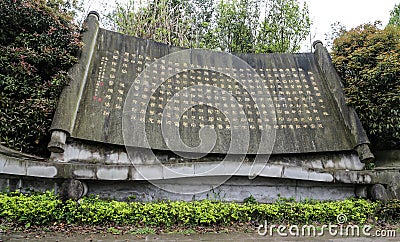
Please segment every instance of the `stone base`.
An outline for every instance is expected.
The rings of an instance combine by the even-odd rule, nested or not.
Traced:
[[[84,181],[88,189],[88,195],[98,195],[102,198],[109,198],[124,201],[146,201],[169,200],[173,201],[182,200],[187,201],[207,199],[226,201],[242,202],[246,197],[253,196],[258,202],[267,203],[273,202],[280,198],[293,198],[298,201],[309,198],[319,200],[341,200],[356,196],[356,184],[351,184],[314,182],[298,180],[258,177],[252,180],[245,177],[241,177],[235,176],[228,179],[225,183],[220,186],[214,182],[219,180],[214,177],[184,178],[165,180],[156,184],[153,184],[147,181],[110,181],[88,180]],[[23,192],[54,190],[56,193],[60,193],[64,180],[60,179],[51,179],[0,175],[0,190],[7,191],[21,190]],[[200,187],[207,191],[197,194],[188,194],[189,192]],[[159,187],[177,191],[185,191],[187,194],[182,194],[165,191]]]
[[[207,157],[208,161],[198,162],[175,161],[172,156],[165,155],[166,159],[164,165],[148,164],[141,164],[148,159],[138,156],[137,160],[139,164],[133,164],[121,162],[110,163],[98,161],[86,162],[69,160],[69,162],[49,161],[26,155],[6,149],[0,149],[0,190],[7,191],[20,190],[25,192],[54,190],[55,192],[71,198],[78,199],[84,194],[95,194],[105,198],[115,198],[119,200],[126,200],[130,198],[135,198],[140,201],[167,200],[200,200],[206,198],[240,202],[251,195],[260,202],[272,202],[280,197],[293,198],[300,200],[308,198],[322,200],[338,200],[356,196],[367,197],[375,195],[375,199],[386,198],[385,191],[389,198],[400,198],[400,176],[399,169],[392,168],[388,169],[362,170],[363,167],[355,153],[340,153],[310,154],[266,157],[265,163],[254,165],[260,172],[254,180],[250,179],[253,164],[250,160],[246,161],[239,167],[234,162],[227,162],[221,167],[219,157]],[[113,152],[98,156],[105,158]],[[381,184],[373,189],[367,189],[376,184]]]
[[[64,145],[65,153],[52,153],[50,160],[57,163],[70,163],[85,164],[108,165],[144,165],[148,166],[161,163],[167,166],[170,165],[186,163],[205,163],[209,162],[218,163],[224,159],[224,156],[217,154],[209,154],[202,158],[195,161],[191,159],[183,159],[178,157],[175,153],[168,151],[151,150],[140,148],[129,148],[130,157],[126,151],[126,147],[116,145],[110,146],[97,142],[78,140],[71,140]],[[331,170],[363,170],[365,166],[360,160],[356,152],[350,151],[343,151],[341,152],[307,153],[304,154],[262,155],[265,159],[265,163],[281,166],[301,168],[326,171]],[[255,156],[247,156],[246,159],[250,159]]]

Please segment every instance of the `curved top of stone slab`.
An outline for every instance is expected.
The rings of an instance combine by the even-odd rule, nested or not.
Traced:
[[[86,22],[88,31],[83,36],[84,46],[79,63],[70,70],[71,83],[63,92],[51,129],[64,131],[72,138],[112,144],[193,153],[278,154],[338,151],[352,150],[359,145],[369,142],[355,112],[346,106],[340,79],[334,69],[327,50],[318,42],[315,53],[293,54],[230,54],[214,51],[180,48],[117,33],[99,28],[96,16],[90,14]]]
[[[27,154],[20,152],[17,151],[6,147],[0,144],[0,154],[4,155],[7,157],[11,157],[28,160],[37,161],[43,161],[46,159],[35,156]]]

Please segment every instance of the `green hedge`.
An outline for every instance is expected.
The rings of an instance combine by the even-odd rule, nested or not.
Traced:
[[[128,225],[165,226],[193,226],[200,225],[204,226],[223,225],[229,225],[236,222],[262,221],[266,220],[270,223],[306,224],[313,223],[337,223],[336,217],[340,214],[346,215],[349,222],[361,224],[366,223],[368,219],[375,219],[375,215],[380,220],[392,222],[399,221],[400,207],[398,199],[393,201],[379,210],[381,212],[375,213],[380,207],[380,203],[359,199],[352,199],[341,201],[326,201],[322,202],[314,201],[295,202],[288,200],[280,200],[271,204],[247,203],[242,204],[213,201],[208,200],[188,202],[151,202],[147,203],[135,202],[123,202],[102,200],[93,197],[80,199],[78,202],[69,200],[64,203],[56,196],[50,192],[43,194],[27,195],[16,193],[0,194],[0,218],[4,221],[33,225],[44,225],[56,222],[62,222],[72,224],[103,225],[111,224]]]
[[[43,156],[48,155],[46,148],[48,140],[48,132],[60,93],[68,81],[66,71],[78,60],[75,56],[80,47],[78,28],[71,23],[72,19],[69,13],[64,9],[65,5],[62,1],[55,0],[51,1],[39,0],[1,0],[0,6],[0,53],[0,143],[14,149]]]

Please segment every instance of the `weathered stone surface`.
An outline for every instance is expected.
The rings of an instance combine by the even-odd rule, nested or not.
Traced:
[[[139,165],[125,164],[114,165],[101,162],[88,162],[84,163],[80,162],[49,162],[26,160],[10,157],[5,157],[0,154],[0,173],[34,177],[61,178],[89,179],[102,180],[157,180],[197,176],[195,177],[218,176],[232,176],[230,175],[252,177],[251,171],[253,163],[249,162],[245,162],[239,167],[233,162],[226,162],[222,164],[219,160],[204,162],[189,162],[156,164],[152,163],[149,164],[143,163]],[[304,155],[295,157],[274,157],[264,164],[257,164],[261,170],[259,176],[263,177],[280,178],[288,178],[296,180],[303,180],[329,182],[335,181],[344,183],[367,184],[381,183],[384,184],[395,184],[389,186],[398,187],[396,175],[398,176],[397,172],[393,170],[389,173],[380,171],[360,172],[348,170],[335,170],[317,169],[313,166],[316,156],[312,155]],[[324,158],[336,160],[341,156],[332,155]],[[324,157],[318,156],[319,160]]]
[[[35,190],[39,191],[52,190],[58,191],[57,181],[61,178],[68,178],[83,179],[90,183],[92,194],[112,194],[118,197],[125,197],[135,194],[142,196],[143,200],[147,201],[160,198],[167,198],[171,193],[156,190],[146,183],[145,188],[141,187],[145,180],[157,181],[167,188],[178,188],[187,192],[191,189],[212,188],[212,182],[225,177],[230,180],[223,183],[224,189],[210,192],[194,196],[198,199],[221,192],[228,198],[239,202],[238,197],[246,193],[256,194],[261,201],[273,201],[278,194],[300,198],[313,198],[319,195],[323,195],[318,199],[338,199],[355,196],[365,197],[365,191],[360,188],[375,184],[382,184],[387,188],[387,198],[400,198],[400,175],[398,170],[355,171],[337,170],[328,171],[322,170],[316,172],[313,168],[307,169],[293,166],[289,167],[290,163],[284,163],[267,164],[257,179],[249,180],[248,174],[250,163],[245,163],[242,176],[231,176],[222,169],[215,169],[210,177],[201,173],[215,166],[219,163],[187,163],[182,166],[194,168],[196,180],[180,176],[176,179],[169,175],[171,179],[166,179],[164,169],[169,165],[157,166],[153,164],[137,166],[125,165],[90,164],[49,162],[37,161],[12,157],[5,159],[0,153],[0,189],[20,189],[24,191]],[[385,195],[381,191],[383,186],[379,185],[373,193],[369,192],[368,197],[373,196],[377,199],[385,199]],[[111,187],[100,187],[103,180],[116,180]],[[193,196],[183,194],[179,195],[175,194],[170,199],[189,199]],[[127,184],[123,191],[117,189],[119,185]],[[14,173],[9,171],[10,167],[14,167]],[[176,169],[180,164],[172,166]],[[284,174],[284,170],[292,172],[286,172],[286,178]],[[54,179],[48,179],[54,175]],[[53,172],[56,167],[57,173]],[[49,168],[51,172],[46,172]],[[335,177],[332,182],[331,177]],[[142,170],[138,171],[141,166]]]
[[[368,187],[366,186],[358,186],[356,189],[356,193],[355,191],[356,197],[361,198],[367,198],[368,196]]]
[[[50,144],[49,142],[48,147],[49,151],[53,152],[54,153],[63,153],[65,150],[65,145],[67,137],[67,133],[63,131],[60,131],[56,130],[52,132]]]
[[[83,39],[85,44],[78,63],[70,71],[71,83],[63,92],[51,128],[53,135],[48,148],[53,152],[49,163],[12,155],[6,150],[5,159],[0,146],[0,173],[32,177],[69,178],[60,188],[64,197],[78,199],[88,190],[84,183],[75,179],[86,179],[94,189],[92,193],[107,194],[124,198],[136,193],[142,200],[149,201],[155,199],[202,199],[212,196],[224,196],[233,201],[240,201],[251,195],[261,202],[273,201],[280,194],[287,197],[326,199],[339,199],[355,196],[357,185],[383,183],[394,197],[399,193],[399,183],[390,180],[377,172],[357,172],[365,167],[360,161],[368,162],[373,158],[367,145],[369,142],[355,111],[346,105],[340,79],[334,69],[327,50],[319,43],[315,44],[315,53],[299,54],[239,54],[235,56],[218,52],[183,49],[100,29],[97,14],[89,14]],[[233,162],[220,163],[231,146],[235,147],[235,155],[245,154],[245,162],[240,166]],[[256,164],[259,177],[249,182],[249,178],[255,176],[251,160],[255,153],[266,155],[265,160]],[[386,199],[381,186],[374,186],[371,193],[375,199]],[[180,152],[208,155],[199,159],[177,157]],[[186,194],[201,187],[208,191],[211,187],[212,191],[194,195]],[[176,148],[170,148],[178,138],[187,146]],[[173,195],[159,188],[183,192],[178,195]],[[220,185],[225,178],[230,179],[218,190],[213,188]],[[265,133],[270,140],[266,144],[262,143]],[[172,136],[174,129],[179,131],[179,137]],[[216,140],[202,138],[204,133]],[[177,52],[182,53],[181,59],[175,57]],[[143,180],[155,181],[156,186]],[[103,184],[114,184],[104,188]],[[358,195],[365,195],[359,190]]]
[[[174,138],[164,136],[177,126],[182,142],[188,146],[173,151],[194,152],[200,141],[199,137],[200,127],[210,125],[216,135],[216,141],[210,153],[227,153],[231,143],[237,148],[243,145],[237,143],[243,136],[234,137],[233,134],[244,132],[242,128],[249,129],[250,144],[247,150],[236,149],[238,153],[251,153],[294,154],[316,152],[351,151],[356,147],[369,143],[355,112],[346,106],[340,80],[333,67],[326,49],[317,43],[315,53],[299,54],[241,54],[234,56],[219,52],[191,50],[188,59],[178,60],[169,56],[184,49],[116,33],[99,28],[96,16],[90,14],[87,21],[88,29],[84,36],[85,47],[82,52],[79,64],[72,69],[72,83],[63,93],[52,127],[53,131],[64,131],[73,139],[80,139],[116,145],[124,145],[127,141],[130,146],[170,151],[169,142],[175,142]],[[271,135],[273,149],[259,145],[264,131]],[[229,94],[233,99],[226,99],[222,94],[208,93],[208,87],[216,88]],[[168,110],[169,104],[173,114],[180,113],[178,123],[161,112]],[[130,136],[126,141],[123,136],[123,123]],[[90,155],[82,152],[77,159],[84,160]],[[225,114],[219,109],[223,107],[231,110]],[[237,58],[243,66],[234,66]],[[110,162],[114,163],[116,157],[110,156]],[[185,103],[193,107],[184,110]],[[162,134],[161,123],[167,132]],[[244,120],[239,114],[244,111]],[[232,114],[233,118],[228,120],[227,116]],[[236,118],[239,125],[233,125]],[[190,95],[181,94],[184,90]],[[202,101],[195,104],[194,100]]]
[[[74,177],[83,177],[87,179],[95,179],[96,177],[95,172],[93,170],[89,169],[77,169],[73,171],[73,172]]]
[[[294,198],[298,201],[308,198],[319,200],[339,200],[347,198],[354,197],[355,186],[352,184],[340,184],[302,181],[297,181],[289,179],[279,179],[259,177],[251,180],[246,177],[232,177],[220,186],[214,183],[216,177],[190,178],[180,178],[178,184],[176,179],[169,179],[161,181],[156,186],[146,181],[100,181],[88,180],[84,182],[76,180],[70,180],[61,185],[51,179],[37,178],[34,180],[30,180],[25,177],[21,178],[15,177],[3,178],[0,174],[0,190],[7,186],[12,190],[18,189],[18,183],[32,191],[54,190],[67,198],[79,199],[82,191],[85,192],[85,183],[88,188],[88,194],[97,195],[103,198],[111,198],[119,200],[124,200],[133,199],[137,201],[179,200],[192,201],[192,200],[213,199],[224,201],[244,202],[242,200],[252,195],[257,201],[265,203],[273,202],[281,197],[286,198]],[[198,194],[181,194],[171,193],[159,188],[180,189],[186,191],[190,191],[201,187],[205,190],[213,189],[210,191]]]
[[[105,180],[127,180],[128,178],[129,167],[116,167],[112,168],[104,167],[100,167],[102,168],[98,168],[97,175],[98,179]]]
[[[82,95],[83,95],[86,83],[91,72],[91,62],[94,51],[95,53],[96,42],[99,30],[99,18],[94,14],[89,14],[84,24],[86,31],[82,38],[84,44],[80,55],[78,64],[74,65],[69,72],[71,79],[68,86],[63,91],[61,95],[63,97],[59,101],[59,107],[63,107],[56,110],[56,114],[54,115],[52,129],[56,131],[61,131],[66,132],[67,136],[71,135],[76,123],[77,113],[81,104]],[[54,143],[58,143],[56,139]],[[58,127],[62,127],[59,130]]]
[[[1,168],[1,173],[17,175],[25,175],[26,173],[26,167],[21,164],[22,163],[17,163],[4,161],[2,162],[0,162]]]
[[[0,161],[4,160],[8,158],[25,159],[33,161],[43,161],[46,159],[39,157],[38,157],[13,150],[6,147],[0,144],[0,156],[2,156],[5,158],[0,158]]]
[[[321,41],[316,41],[312,44],[315,49],[315,58],[320,68],[322,74],[327,81],[326,83],[331,91],[336,102],[338,107],[339,111],[343,117],[343,121],[345,125],[351,133],[350,137],[356,145],[352,147],[354,149],[358,147],[358,150],[360,158],[363,162],[367,163],[372,161],[374,157],[369,148],[365,145],[370,143],[368,139],[360,121],[357,114],[354,109],[345,104],[346,102],[343,90],[343,85],[338,74],[335,69],[332,63],[332,60],[326,48],[323,46]]]
[[[65,200],[70,199],[77,200],[82,197],[86,194],[88,190],[86,185],[82,182],[78,180],[73,179],[69,179],[65,181],[64,181],[60,187],[60,190],[59,190],[61,197]]]
[[[30,176],[43,177],[47,177],[49,178],[56,177],[57,173],[57,168],[53,166],[31,166],[27,168],[27,170],[26,175]]]
[[[334,177],[336,181],[348,183],[363,184],[367,184],[373,183],[377,182],[373,180],[373,177],[377,175],[376,174],[375,172],[357,172],[351,171],[345,170],[347,171],[336,171],[332,173],[334,173]]]
[[[369,190],[369,194],[371,198],[375,201],[379,201],[386,202],[389,198],[386,189],[383,185],[379,184],[374,184],[376,185],[371,186]]]

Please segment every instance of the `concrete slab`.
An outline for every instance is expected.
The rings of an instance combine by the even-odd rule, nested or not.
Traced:
[[[51,178],[56,177],[57,173],[57,168],[53,166],[31,166],[27,168],[27,175],[30,176],[40,177]]]
[[[109,168],[107,168],[103,167],[105,168],[100,168],[98,169],[96,174],[98,179],[109,180],[127,180],[128,178],[128,174],[129,170],[128,167]]]

